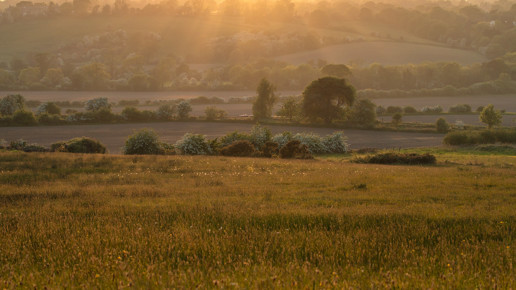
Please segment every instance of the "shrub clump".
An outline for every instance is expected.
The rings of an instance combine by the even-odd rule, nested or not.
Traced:
[[[279,153],[280,158],[289,159],[293,158],[298,159],[312,159],[313,157],[308,148],[305,144],[303,144],[298,140],[293,140],[291,141],[290,141],[284,146],[280,149]]]
[[[255,148],[253,144],[247,140],[238,140],[229,145],[224,147],[220,150],[220,154],[224,156],[250,157],[256,154],[256,152]]]
[[[443,118],[442,117],[438,119],[437,118],[436,124],[436,128],[437,132],[442,133],[446,133],[450,130],[450,126],[448,122]]]
[[[38,124],[34,115],[31,111],[19,110],[14,113],[14,114],[12,118],[13,123],[19,125],[30,126]]]
[[[129,155],[134,155],[139,154],[143,155],[148,154],[164,154],[164,150],[162,144],[159,140],[157,133],[151,129],[143,129],[129,136],[125,143],[125,145],[122,150],[124,154]]]
[[[391,152],[389,153],[382,153],[354,159],[354,162],[361,163],[384,164],[393,164],[416,165],[435,164],[436,160],[435,156],[430,154],[423,154],[411,153],[407,154],[403,153],[397,153]]]
[[[322,144],[326,147],[327,153],[347,153],[349,149],[349,145],[347,142],[347,138],[348,137],[344,136],[343,132],[336,132],[332,134],[325,136],[322,140]]]
[[[11,141],[8,146],[3,146],[5,145],[0,144],[0,148],[4,148],[8,150],[16,150],[26,152],[47,152],[51,151],[47,148],[43,146],[39,145],[35,143],[30,144],[26,141],[22,139],[18,139],[18,140]]]
[[[204,135],[187,133],[183,137],[182,139],[176,142],[175,147],[179,154],[190,155],[208,155],[213,153],[212,149],[208,141]]]
[[[51,151],[56,152],[81,153],[94,153],[105,154],[107,150],[105,146],[97,140],[91,138],[85,137],[78,138],[74,138],[67,141],[63,141],[57,142],[51,145]]]
[[[264,146],[262,150],[261,154],[263,157],[270,158],[279,154],[279,147],[278,143],[271,141],[267,141]]]
[[[473,131],[456,131],[448,133],[443,140],[443,143],[449,145],[465,145],[486,144],[490,144],[498,142],[503,143],[516,143],[516,130],[512,129],[503,129],[499,130],[495,130]]]
[[[448,111],[451,113],[468,113],[472,112],[472,109],[470,105],[466,104],[457,104],[457,105],[450,107]]]

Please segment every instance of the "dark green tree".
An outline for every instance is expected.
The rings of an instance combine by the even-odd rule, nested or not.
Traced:
[[[254,117],[256,119],[266,118],[270,118],[272,114],[272,110],[273,106],[276,101],[275,90],[276,90],[273,84],[271,84],[268,80],[264,78],[260,82],[257,88],[257,96],[256,100],[253,104],[252,108]]]
[[[295,116],[299,114],[299,111],[300,107],[298,101],[295,97],[289,97],[282,105],[280,109],[277,113],[277,115],[286,117],[291,121]]]
[[[325,75],[329,76],[333,76],[341,78],[345,77],[351,74],[350,70],[346,65],[342,64],[326,64],[321,70],[321,72]]]
[[[480,114],[480,120],[484,123],[488,125],[488,129],[490,129],[494,126],[500,125],[502,121],[502,115],[500,111],[494,109],[494,105],[490,104],[484,108]]]
[[[302,110],[305,116],[314,121],[318,118],[323,119],[327,124],[331,123],[333,119],[342,115],[342,105],[352,106],[355,100],[356,96],[355,88],[344,79],[333,77],[324,77],[314,81],[306,87],[303,93],[303,101]]]
[[[367,99],[363,99],[356,102],[351,108],[350,115],[350,121],[360,126],[369,127],[373,127],[376,121],[377,116],[376,113],[376,105],[371,101]]]

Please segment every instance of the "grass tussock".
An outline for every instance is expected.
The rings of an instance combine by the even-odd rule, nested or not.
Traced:
[[[292,288],[392,287],[509,288],[515,286],[516,226],[516,170],[513,166],[499,167],[497,161],[516,165],[516,159],[503,156],[463,155],[463,164],[451,164],[444,161],[458,154],[451,152],[437,153],[439,165],[427,167],[388,166],[350,163],[345,160],[295,160],[186,156],[120,156],[0,152],[0,288],[46,287],[115,288],[129,286],[144,288],[166,287]],[[485,165],[466,164],[474,161]]]

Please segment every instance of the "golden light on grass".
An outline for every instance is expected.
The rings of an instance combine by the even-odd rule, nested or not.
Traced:
[[[436,166],[390,166],[355,164],[348,161],[350,157],[335,156],[325,160],[300,161],[248,158],[170,156],[123,156],[0,153],[0,288],[10,288],[27,285],[39,287],[186,287],[242,287],[247,288],[338,287],[433,287],[440,285],[463,287],[509,287],[515,283],[515,241],[516,161],[502,156],[461,155],[451,152],[439,154]]]

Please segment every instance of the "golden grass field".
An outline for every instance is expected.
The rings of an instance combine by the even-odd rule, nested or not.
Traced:
[[[349,155],[322,156],[310,161],[270,159],[187,156],[113,156],[55,153],[35,154],[0,151],[0,288],[114,288],[130,286],[141,288],[213,288],[480,288],[514,288],[516,284],[516,156],[510,149],[493,154],[472,150],[436,149],[418,149],[436,154],[438,163],[432,166],[395,166],[352,163]]]

